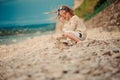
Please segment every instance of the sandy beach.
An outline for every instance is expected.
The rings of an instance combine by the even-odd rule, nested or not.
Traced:
[[[95,29],[90,29],[87,31],[88,35],[87,39],[80,45],[67,46],[62,49],[60,49],[56,48],[55,43],[55,34],[44,35],[28,39],[15,44],[5,45],[0,45],[0,80],[120,80],[120,32],[110,32],[104,31],[100,28],[93,28]]]

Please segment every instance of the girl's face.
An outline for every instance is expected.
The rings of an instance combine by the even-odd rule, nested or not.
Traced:
[[[64,17],[65,20],[69,20],[70,18],[70,17],[69,13],[63,10],[61,10],[60,13],[60,17]]]
[[[66,11],[62,10],[60,12],[60,17],[62,17],[66,18]]]

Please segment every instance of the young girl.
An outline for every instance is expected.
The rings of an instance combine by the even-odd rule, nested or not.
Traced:
[[[63,26],[62,29],[63,34],[62,32],[62,37],[68,38],[76,42],[76,43],[80,43],[81,41],[85,40],[86,36],[86,27],[83,22],[82,19],[81,20],[78,16],[74,15],[73,11],[71,11],[73,10],[66,6],[61,6],[58,10],[58,15],[61,22],[65,24]]]

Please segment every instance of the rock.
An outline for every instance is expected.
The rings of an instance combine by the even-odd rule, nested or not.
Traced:
[[[81,71],[77,70],[73,72],[76,74],[81,73],[79,72]]]
[[[92,71],[89,69],[84,69],[80,71],[80,73],[84,74],[88,74]]]
[[[120,54],[115,54],[111,56],[113,57],[111,58],[120,59]]]
[[[58,59],[65,60],[67,57],[67,55],[63,55],[58,57],[60,58]]]
[[[119,50],[113,50],[114,53],[119,53]]]
[[[102,74],[102,71],[100,70],[95,70],[95,71],[91,73],[95,76],[97,76]]]
[[[61,72],[64,74],[67,74],[68,72],[69,71],[65,70]]]
[[[105,55],[112,56],[111,52],[109,51],[105,52],[102,54]]]
[[[33,76],[29,74],[30,75],[26,75],[30,78]]]

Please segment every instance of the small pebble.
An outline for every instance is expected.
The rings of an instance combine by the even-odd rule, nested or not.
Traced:
[[[79,70],[76,70],[74,73],[78,74],[79,72]]]
[[[104,55],[112,56],[110,51],[108,51],[103,54]]]
[[[29,74],[30,75],[26,75],[30,78],[33,76]]]
[[[113,50],[114,53],[119,53],[119,50]]]
[[[66,74],[69,72],[66,70],[65,70],[61,73]]]

